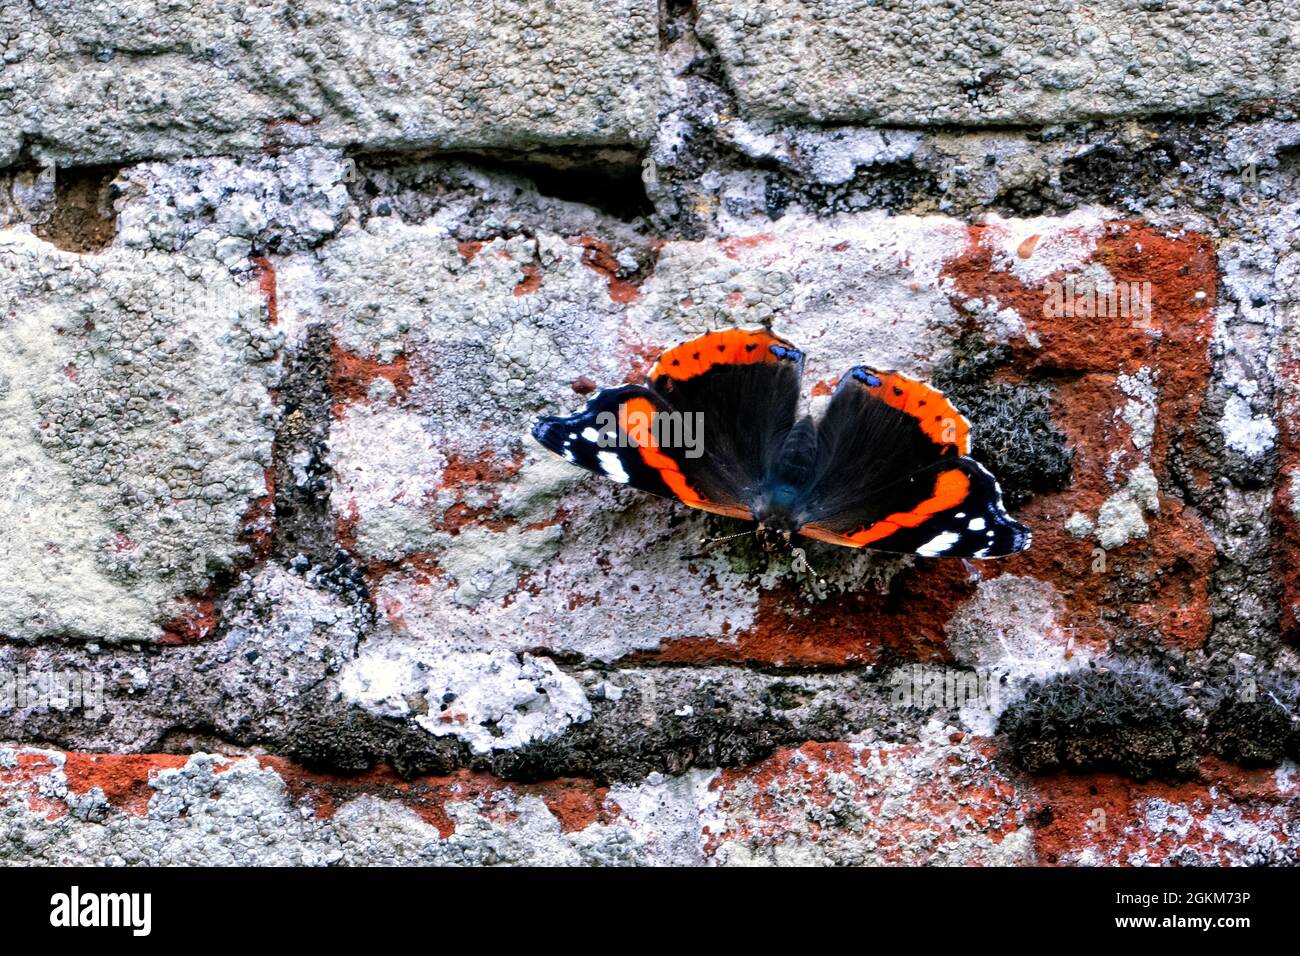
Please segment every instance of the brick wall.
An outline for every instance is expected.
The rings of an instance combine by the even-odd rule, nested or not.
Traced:
[[[0,1],[0,723],[0,860],[67,863],[1102,864],[1294,864],[1300,815],[1300,442],[1298,54],[1283,4],[1009,2],[985,9],[820,1],[499,0],[473,5],[274,0],[233,15],[224,3]],[[746,537],[703,551],[698,539],[740,528],[572,470],[527,437],[533,415],[578,408],[593,387],[637,379],[662,349],[705,330],[765,324],[807,351],[806,397],[815,411],[851,364],[895,368],[938,383],[974,423],[975,455],[1000,475],[1010,510],[1035,533],[1028,553],[983,563],[893,557],[809,544],[822,589]]]

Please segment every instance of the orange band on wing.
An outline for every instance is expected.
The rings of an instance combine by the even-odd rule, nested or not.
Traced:
[[[959,455],[968,455],[970,451],[970,425],[941,392],[929,385],[898,372],[869,370],[881,383],[874,386],[860,380],[860,384],[887,404],[916,419],[927,436],[938,444],[956,444]]]
[[[693,378],[718,365],[773,363],[783,360],[770,349],[774,345],[798,354],[791,344],[765,330],[728,329],[709,333],[666,351],[651,371],[649,376],[652,381],[662,376],[681,381]]]
[[[894,513],[853,534],[841,535],[818,527],[814,524],[799,529],[799,533],[826,542],[856,547],[863,547],[873,542],[886,538],[902,528],[917,527],[934,514],[960,505],[968,496],[971,481],[961,469],[951,469],[938,474],[932,495],[909,511]]]
[[[657,410],[652,402],[644,398],[633,398],[619,406],[619,427],[636,445],[645,464],[657,471],[661,478],[676,497],[687,505],[711,512],[732,517],[751,518],[752,514],[747,508],[723,505],[708,501],[692,487],[676,462],[659,448],[654,438],[652,423]]]

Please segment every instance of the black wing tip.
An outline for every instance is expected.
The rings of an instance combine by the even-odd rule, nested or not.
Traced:
[[[989,545],[971,556],[977,558],[990,558],[1010,556],[1028,550],[1032,543],[1032,531],[1027,527],[1009,519],[1006,523],[995,526],[995,534]]]
[[[530,430],[533,438],[541,445],[549,450],[562,455],[565,436],[567,435],[567,429],[571,428],[572,422],[566,418],[554,416],[539,416],[533,419]]]

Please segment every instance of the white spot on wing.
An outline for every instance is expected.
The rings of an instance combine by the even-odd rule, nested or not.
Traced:
[[[589,426],[582,431],[581,436],[583,439],[591,443],[597,443],[600,437],[599,432],[593,427]]]
[[[917,549],[916,553],[921,556],[938,556],[944,553],[960,540],[960,534],[953,532],[943,532]]]
[[[620,483],[625,483],[629,482],[629,477],[616,453],[608,451],[602,451],[597,454],[597,459],[604,473],[613,480]]]
[[[985,518],[979,517],[971,520],[968,525],[968,529],[972,531],[980,531],[984,530],[986,526]]]

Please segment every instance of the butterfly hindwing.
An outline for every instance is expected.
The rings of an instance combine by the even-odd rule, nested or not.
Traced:
[[[859,365],[843,377],[818,428],[817,478],[801,506],[803,535],[842,545],[929,556],[993,557],[1013,553],[1029,546],[1029,531],[1006,514],[997,482],[988,471],[964,453],[969,450],[969,425],[941,393],[927,385],[895,372],[880,372]]]
[[[973,459],[959,456],[918,476],[922,490],[912,507],[880,516],[875,509],[866,509],[858,516],[851,509],[826,522],[813,522],[800,529],[801,534],[834,544],[929,557],[987,558],[1009,555],[1028,548],[1031,538],[1029,530],[1010,518],[1003,507],[1000,490],[993,476]]]

